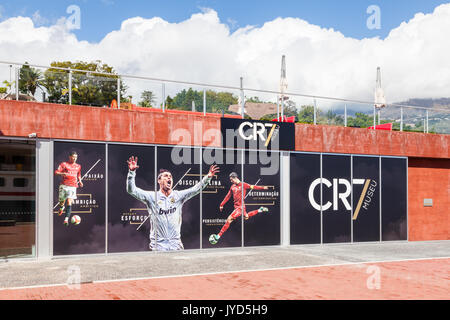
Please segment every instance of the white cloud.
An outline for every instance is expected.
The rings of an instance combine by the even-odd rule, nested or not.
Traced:
[[[204,10],[179,23],[170,23],[160,18],[148,19],[137,17],[123,21],[120,29],[110,32],[98,43],[79,41],[73,33],[65,27],[63,19],[54,25],[44,27],[37,25],[29,18],[20,17],[10,18],[0,23],[0,60],[47,64],[55,60],[101,60],[113,66],[121,73],[198,82],[239,86],[239,77],[244,76],[244,87],[278,90],[281,56],[286,54],[288,91],[327,96],[357,99],[372,100],[377,66],[381,66],[383,83],[388,103],[415,97],[448,97],[450,85],[450,43],[447,38],[450,33],[450,3],[437,7],[432,14],[417,14],[414,18],[392,30],[385,39],[369,38],[360,40],[347,37],[335,30],[322,28],[297,18],[278,18],[259,27],[247,26],[232,32],[226,22],[221,22],[215,10]],[[136,81],[130,81],[129,87],[138,86]],[[0,66],[0,76],[4,77],[1,69],[7,69]],[[248,96],[257,95],[249,92]]]

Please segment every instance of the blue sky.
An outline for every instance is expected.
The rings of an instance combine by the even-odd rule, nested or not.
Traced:
[[[435,7],[449,1],[435,0],[346,0],[339,1],[329,0],[308,1],[304,0],[282,0],[278,1],[270,0],[247,1],[225,0],[131,0],[124,1],[114,0],[62,0],[56,1],[42,0],[38,1],[10,0],[0,2],[0,21],[15,16],[31,16],[38,11],[40,17],[39,24],[44,26],[54,24],[58,18],[71,15],[65,12],[69,5],[78,5],[81,10],[81,29],[73,31],[80,40],[86,40],[90,42],[98,42],[111,31],[120,29],[121,22],[129,18],[139,16],[146,18],[158,16],[169,22],[175,23],[188,19],[192,14],[201,12],[202,8],[210,8],[216,11],[222,23],[227,23],[232,31],[248,25],[259,26],[278,17],[294,17],[303,19],[312,24],[342,32],[345,36],[359,39],[375,37],[385,38],[391,29],[397,27],[404,21],[410,20],[417,12],[431,13]],[[381,29],[368,29],[366,25],[367,20],[370,15],[366,11],[370,5],[376,5],[380,7],[381,13]]]

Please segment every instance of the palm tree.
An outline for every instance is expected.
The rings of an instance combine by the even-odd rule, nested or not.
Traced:
[[[28,94],[34,96],[37,88],[41,86],[41,81],[43,80],[41,71],[37,69],[31,67],[26,63],[20,68],[19,81],[19,90],[21,93]]]

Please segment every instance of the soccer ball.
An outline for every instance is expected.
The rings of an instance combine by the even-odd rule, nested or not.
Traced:
[[[71,223],[76,225],[80,224],[81,220],[81,219],[78,215],[74,215],[71,219]]]
[[[217,241],[215,237],[215,234],[211,234],[209,238],[209,242],[214,245],[215,243],[216,245]]]

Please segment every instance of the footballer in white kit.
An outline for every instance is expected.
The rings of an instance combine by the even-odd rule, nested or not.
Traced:
[[[167,170],[161,169],[158,178],[158,183],[160,188],[157,192],[153,191],[146,191],[136,187],[135,183],[136,169],[140,167],[137,164],[138,158],[131,156],[127,162],[129,169],[127,177],[127,192],[134,197],[144,203],[147,207],[151,221],[150,240],[150,250],[161,251],[183,250],[184,248],[181,239],[182,207],[185,202],[196,195],[209,184],[213,176],[220,171],[216,165],[211,166],[208,174],[198,183],[193,187],[180,191],[172,189],[173,183],[173,179],[171,173]]]

